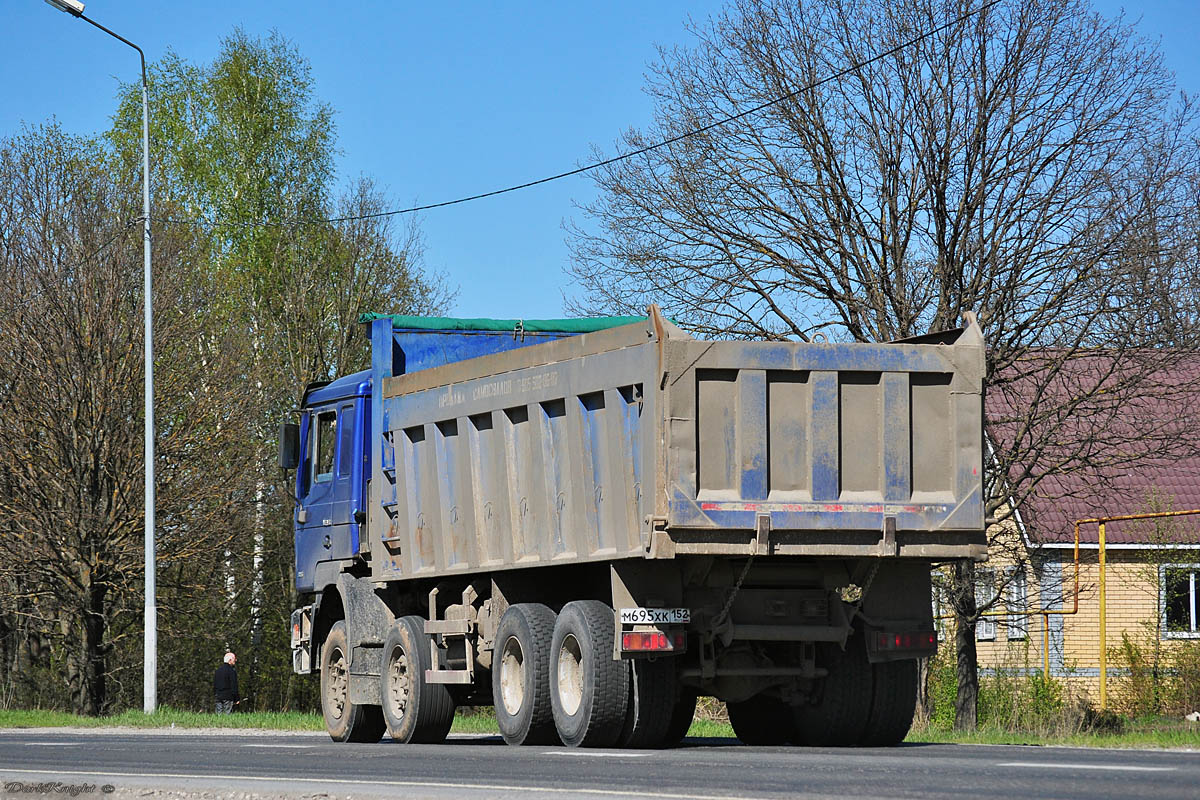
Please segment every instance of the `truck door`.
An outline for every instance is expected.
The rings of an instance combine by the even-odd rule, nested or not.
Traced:
[[[332,478],[330,516],[332,524],[330,533],[334,558],[346,558],[353,555],[353,545],[351,538],[352,509],[355,500],[352,484],[352,474],[356,426],[355,421],[355,407],[353,401],[340,405],[336,424],[337,448],[336,469]]]
[[[337,441],[337,412],[335,408],[314,409],[309,420],[304,467],[308,472],[304,477],[304,493],[300,500],[300,514],[298,528],[302,532],[307,558],[303,559],[309,564],[337,557],[331,553],[334,544],[332,532],[333,524],[332,508],[334,491]],[[298,540],[298,550],[302,546]]]

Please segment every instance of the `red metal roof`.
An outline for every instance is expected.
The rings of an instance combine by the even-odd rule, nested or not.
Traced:
[[[1034,358],[1024,363],[1021,376],[999,382],[987,392],[988,432],[998,452],[1017,452],[1022,458],[1010,473],[1015,481],[1028,480],[1025,471],[1044,476],[1031,491],[1017,490],[1019,516],[1032,542],[1072,543],[1075,520],[1150,512],[1200,510],[1200,355],[1181,356],[1156,352],[1151,373],[1138,353],[1092,354],[1073,358],[1050,379],[1054,366],[1039,369]],[[1200,515],[1167,519],[1106,522],[1106,541],[1111,544],[1200,544]],[[1095,543],[1099,537],[1096,523],[1080,527],[1081,543]],[[1052,364],[1057,356],[1050,355],[1042,364]]]

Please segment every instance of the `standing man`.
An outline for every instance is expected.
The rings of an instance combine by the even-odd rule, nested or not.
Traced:
[[[224,663],[215,671],[214,684],[216,714],[230,714],[235,703],[240,701],[237,685],[237,674],[235,669],[236,657],[233,652],[227,652],[224,657]]]

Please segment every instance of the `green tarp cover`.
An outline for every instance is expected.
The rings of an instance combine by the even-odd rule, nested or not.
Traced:
[[[585,333],[646,321],[645,316],[618,316],[568,319],[509,319],[430,317],[399,315],[390,315],[366,312],[360,315],[359,322],[366,323],[381,319],[391,319],[394,329],[410,329],[440,331],[455,330],[512,331],[520,329],[529,332],[552,332]]]

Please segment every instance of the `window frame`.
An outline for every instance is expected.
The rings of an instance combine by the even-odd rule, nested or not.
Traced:
[[[334,480],[336,473],[336,455],[339,442],[338,435],[337,413],[336,409],[322,409],[313,413],[312,434],[312,477],[311,486],[330,483]],[[332,425],[329,429],[329,436],[332,440],[332,446],[330,452],[329,470],[321,473],[321,449],[324,443],[325,436],[322,432],[322,420],[332,418]]]
[[[1162,639],[1200,639],[1200,596],[1200,563],[1169,563],[1159,565],[1160,634]],[[1189,575],[1190,621],[1191,630],[1177,631],[1169,631],[1167,615],[1167,570],[1177,570],[1186,571]]]
[[[349,479],[352,475],[354,459],[355,438],[354,434],[355,424],[355,404],[351,402],[339,406],[336,424],[337,444],[337,450],[335,476],[339,480]]]
[[[1006,584],[1004,590],[1004,601],[1006,609],[1009,613],[1005,618],[1006,634],[1006,639],[1010,641],[1022,641],[1028,638],[1028,612],[1029,603],[1028,578],[1025,570],[1019,567],[1013,567],[1005,571]]]
[[[996,584],[996,570],[991,568],[976,568],[975,573],[974,589],[977,612],[981,614],[977,619],[975,627],[975,635],[976,641],[995,642],[998,638],[998,627],[995,617],[986,617],[978,610],[998,599],[998,594]]]

